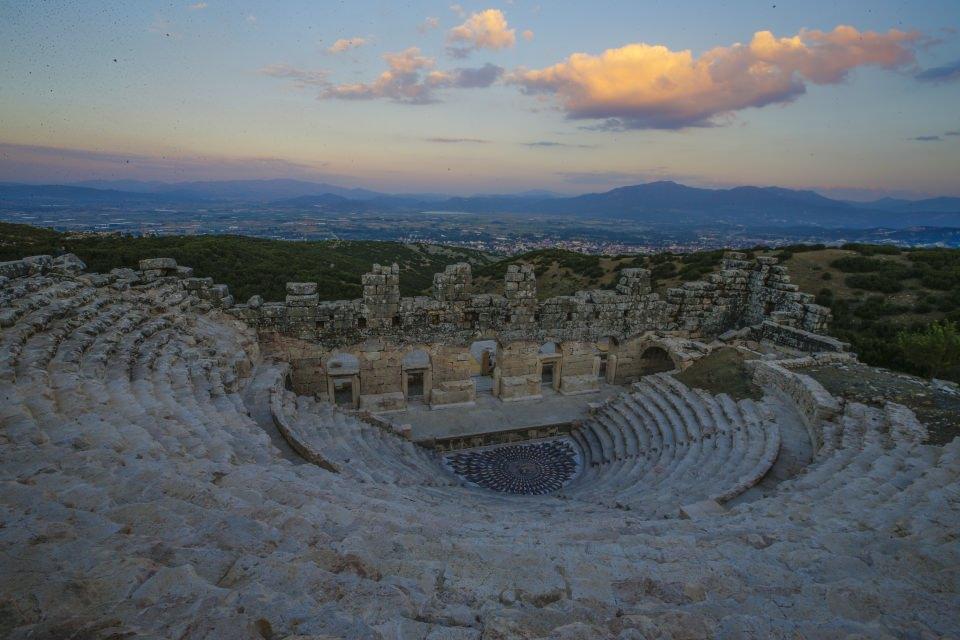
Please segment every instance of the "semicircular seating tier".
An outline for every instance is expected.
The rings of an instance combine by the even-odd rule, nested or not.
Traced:
[[[574,436],[584,453],[585,472],[563,492],[572,498],[627,506],[634,510],[659,512],[664,515],[675,512],[678,504],[709,500],[727,502],[759,482],[772,466],[780,451],[780,431],[775,417],[762,406],[750,400],[734,401],[725,394],[713,396],[705,392],[691,390],[668,375],[655,374],[634,385],[634,389],[605,404]]]
[[[535,496],[508,495],[465,486],[433,454],[392,433],[283,389],[284,365],[263,359],[254,332],[172,278],[149,279],[129,269],[100,275],[42,265],[0,281],[0,628],[5,637],[347,638],[948,637],[957,635],[960,504],[960,439],[945,446],[926,445],[899,410],[846,403],[837,414],[810,427],[823,440],[805,471],[763,489],[749,489],[770,467],[782,442],[776,410],[799,410],[772,386],[763,401],[739,401],[690,390],[666,375],[649,377],[599,409],[574,436],[584,471],[559,493]],[[678,506],[712,499],[727,506],[678,519]]]

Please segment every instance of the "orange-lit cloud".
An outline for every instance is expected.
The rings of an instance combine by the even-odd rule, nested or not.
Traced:
[[[418,103],[425,103],[433,100],[430,94],[431,88],[422,81],[421,70],[432,68],[435,62],[432,58],[422,55],[418,47],[411,47],[403,51],[383,55],[388,67],[375,81],[368,83],[348,83],[331,86],[322,93],[320,97],[343,99],[369,99],[387,97],[399,102]]]
[[[436,102],[435,90],[449,88],[482,88],[490,86],[502,76],[504,69],[489,63],[477,68],[458,68],[446,71],[434,70],[435,59],[422,55],[418,47],[411,47],[403,51],[383,55],[388,67],[375,81],[368,83],[350,83],[327,86],[321,94],[320,98],[358,100],[384,98],[407,104],[424,104]],[[299,80],[300,76],[290,73],[285,67],[282,74],[272,74]]]
[[[327,50],[328,53],[337,54],[345,52],[349,50],[361,47],[368,43],[368,39],[361,37],[356,37],[352,38],[342,38],[335,41]]]
[[[598,56],[577,52],[561,63],[539,70],[519,69],[507,79],[530,93],[555,94],[570,118],[607,120],[620,127],[672,129],[715,124],[716,118],[747,108],[791,101],[806,91],[806,83],[830,84],[842,81],[851,69],[862,66],[877,66],[888,69],[902,68],[915,62],[913,47],[919,38],[919,33],[891,30],[886,33],[861,32],[850,26],[839,26],[832,31],[805,30],[792,37],[778,38],[768,31],[757,32],[749,43],[711,49],[697,58],[689,50],[673,51],[664,46],[640,43],[607,50]]]
[[[516,41],[515,30],[510,28],[504,15],[499,9],[488,9],[473,14],[460,25],[453,28],[449,31],[447,37],[449,53],[457,57],[465,57],[473,51],[481,49],[497,50],[514,46]]]

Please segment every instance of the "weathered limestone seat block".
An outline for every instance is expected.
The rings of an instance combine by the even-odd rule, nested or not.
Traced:
[[[773,257],[747,261],[741,253],[729,253],[719,273],[668,291],[665,299],[652,292],[648,269],[623,269],[613,290],[591,290],[538,302],[535,273],[530,265],[511,265],[504,276],[504,295],[473,295],[470,265],[454,264],[434,276],[432,297],[400,298],[398,265],[376,266],[362,277],[363,298],[349,301],[318,302],[315,283],[288,283],[286,301],[265,303],[259,299],[231,307],[231,312],[255,328],[266,351],[293,366],[293,389],[331,401],[332,378],[325,363],[347,352],[361,360],[354,405],[379,412],[406,408],[414,375],[417,400],[433,406],[468,405],[476,399],[476,377],[483,365],[469,356],[470,345],[479,340],[496,341],[488,383],[491,394],[505,401],[539,398],[545,385],[565,395],[598,391],[601,378],[614,383],[632,382],[651,369],[647,348],[670,333],[692,339],[714,337],[728,330],[758,325],[762,339],[796,347],[829,348],[828,339],[816,334],[828,321],[828,310],[812,303],[812,296],[799,292]],[[422,373],[430,384],[421,386],[415,372],[407,372],[400,364],[405,354],[422,350],[429,360]],[[688,361],[682,349],[668,352],[679,368]],[[553,353],[540,353],[547,344],[555,345]]]
[[[238,320],[227,291],[164,261],[104,274],[84,273],[73,261],[40,257],[0,265],[0,636],[7,638],[199,638],[500,639],[527,638],[957,638],[960,503],[960,438],[945,446],[924,445],[925,430],[908,409],[897,405],[867,406],[833,397],[791,368],[808,357],[758,363],[753,375],[767,393],[761,401],[739,401],[686,388],[661,371],[703,345],[690,337],[655,337],[658,346],[623,352],[620,365],[641,380],[603,404],[566,439],[583,471],[568,479],[570,458],[555,445],[492,458],[499,484],[542,495],[512,495],[468,485],[446,470],[438,456],[394,433],[389,424],[296,392],[296,370],[266,354],[263,319],[278,305],[262,304],[255,329]],[[389,361],[411,390],[458,381],[460,347],[444,341],[429,350],[435,382],[424,380],[422,354]],[[517,342],[540,362],[583,372],[582,349],[564,353],[565,343],[590,343],[592,336],[557,332],[552,348],[539,335],[520,332],[502,340],[501,353]],[[809,430],[817,444],[807,467],[788,477],[753,485],[796,434]],[[292,307],[283,302],[275,321],[286,324],[301,309],[358,333],[364,302]],[[332,361],[334,397],[349,397],[369,364],[343,349]],[[470,309],[474,299],[455,292],[464,272],[445,273],[445,300],[422,300],[443,327],[464,317],[445,306],[452,295]],[[393,325],[352,337],[374,363]],[[389,306],[391,269],[369,294]],[[480,479],[489,467],[466,456],[462,473]],[[505,378],[524,377],[510,362],[492,362]],[[596,304],[589,295],[570,298],[571,309]],[[533,281],[520,269],[517,290]],[[545,302],[532,311],[545,323]],[[290,296],[314,295],[294,285]],[[530,467],[545,461],[547,475]]]

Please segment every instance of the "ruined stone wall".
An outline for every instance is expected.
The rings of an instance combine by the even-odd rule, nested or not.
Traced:
[[[551,388],[564,394],[597,391],[602,375],[617,383],[634,381],[655,366],[679,369],[707,348],[695,340],[749,324],[755,337],[806,350],[843,352],[844,344],[812,332],[824,326],[828,311],[811,303],[809,295],[799,293],[774,259],[744,260],[742,254],[730,253],[718,274],[668,291],[665,299],[652,292],[649,270],[624,268],[614,290],[591,290],[538,302],[533,267],[512,265],[505,274],[505,295],[472,294],[470,265],[455,264],[434,277],[434,296],[399,297],[399,268],[375,265],[362,279],[364,296],[356,300],[320,302],[316,283],[287,282],[284,302],[264,302],[259,295],[238,306],[226,285],[193,276],[193,271],[169,258],[142,259],[139,270],[117,269],[108,274],[89,274],[82,277],[131,284],[178,283],[198,308],[221,309],[256,329],[262,354],[291,364],[289,382],[294,391],[374,411],[402,410],[411,398],[437,407],[469,403],[476,399],[478,366],[470,352],[471,342],[496,340],[497,348],[493,374],[479,386],[505,401],[539,397],[547,387],[544,366],[553,367]],[[40,256],[0,264],[0,280],[32,273],[61,272],[75,275],[85,268],[74,255]],[[417,394],[410,393],[405,366],[415,373]],[[661,346],[660,363],[652,363],[647,348]],[[5,309],[0,309],[0,327],[12,321]],[[600,374],[601,351],[607,356],[606,373]],[[331,398],[334,388],[351,391]]]
[[[819,334],[806,330],[764,319],[759,325],[755,325],[750,331],[755,339],[762,340],[801,351],[810,352],[843,352],[849,345],[835,338]]]
[[[314,283],[289,283],[287,300],[282,303],[264,303],[257,296],[245,305],[233,305],[232,312],[258,329],[261,335],[273,333],[314,341],[330,347],[359,342],[378,335],[398,344],[442,340],[463,343],[477,336],[494,336],[509,341],[526,339],[536,341],[598,340],[605,337],[624,339],[649,331],[675,331],[691,336],[714,336],[728,329],[757,324],[768,318],[779,324],[809,331],[822,331],[829,317],[828,310],[812,303],[812,296],[799,292],[774,257],[747,261],[742,253],[728,253],[721,270],[705,279],[668,290],[664,299],[651,291],[650,274],[647,269],[624,269],[614,290],[591,290],[538,302],[534,270],[528,265],[512,265],[505,276],[505,295],[471,294],[471,271],[468,264],[453,265],[434,277],[434,296],[399,297],[399,269],[377,265],[363,279],[363,299],[346,301],[318,302]]]

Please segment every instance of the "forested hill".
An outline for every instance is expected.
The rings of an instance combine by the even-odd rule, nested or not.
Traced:
[[[66,234],[24,225],[0,223],[0,261],[11,260],[30,255],[70,252],[77,254],[91,271],[104,272],[117,267],[136,267],[140,259],[150,257],[172,257],[180,264],[193,267],[196,275],[227,284],[237,300],[243,302],[256,293],[268,300],[283,300],[287,281],[318,281],[320,298],[328,300],[357,298],[361,296],[360,276],[369,271],[373,263],[388,264],[397,263],[401,270],[401,294],[408,296],[423,293],[432,285],[432,275],[455,262],[468,262],[477,266],[491,262],[494,258],[478,251],[432,245],[365,241],[331,241],[299,242],[272,240],[238,236],[196,236],[132,237]]]

